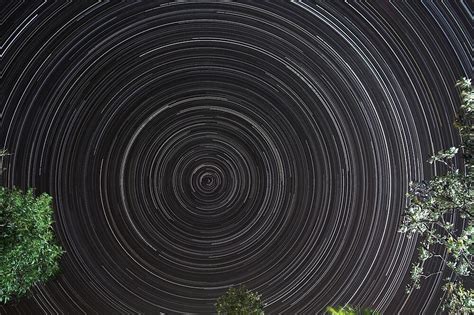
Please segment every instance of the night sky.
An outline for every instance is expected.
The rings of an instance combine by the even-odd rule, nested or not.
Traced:
[[[2,185],[50,193],[54,199],[56,235],[66,252],[60,261],[62,272],[53,281],[35,288],[30,297],[0,308],[1,313],[208,313],[214,312],[214,301],[232,285],[242,284],[262,294],[266,313],[301,314],[321,313],[327,305],[362,305],[390,314],[434,313],[440,305],[442,274],[424,282],[422,289],[406,296],[410,265],[416,254],[416,241],[398,234],[408,183],[440,173],[424,161],[434,152],[459,142],[451,122],[460,101],[453,83],[462,76],[472,76],[470,1],[379,1],[375,3],[226,1],[65,2],[4,0],[0,5],[0,147],[14,154],[3,159]],[[437,271],[441,266],[434,262],[429,267]]]

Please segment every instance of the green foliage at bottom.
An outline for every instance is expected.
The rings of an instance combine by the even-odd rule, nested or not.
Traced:
[[[53,222],[52,216],[53,210],[51,206],[52,199],[47,193],[35,198],[32,190],[25,192],[15,189],[11,190],[0,186],[0,303],[5,303],[13,299],[21,297],[34,285],[48,280],[59,271],[59,258],[63,252],[60,246],[56,244],[51,226]]]
[[[236,288],[232,287],[228,289],[226,293],[218,299],[215,305],[218,314],[237,315],[263,315],[263,304],[261,300],[261,295],[251,291],[247,289],[243,286]]]
[[[368,308],[355,308],[351,306],[343,306],[345,307],[337,306],[339,307],[328,306],[326,309],[327,312],[332,315],[378,315],[379,313],[375,311]]]

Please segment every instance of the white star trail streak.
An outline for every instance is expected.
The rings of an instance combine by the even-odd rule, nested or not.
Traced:
[[[440,171],[423,163],[433,151],[458,143],[451,126],[458,98],[453,84],[459,77],[472,75],[471,18],[467,1],[369,2],[158,1],[105,3],[88,1],[58,2],[48,1],[7,2],[0,10],[0,147],[14,153],[2,159],[1,184],[47,192],[54,196],[55,231],[66,252],[62,259],[60,276],[34,288],[30,298],[0,307],[0,313],[167,313],[213,313],[216,298],[232,285],[242,284],[263,294],[266,314],[317,314],[328,305],[360,305],[390,314],[435,313],[439,308],[441,276],[425,282],[423,290],[404,295],[416,243],[397,233],[408,183]],[[441,269],[437,261],[427,267]]]

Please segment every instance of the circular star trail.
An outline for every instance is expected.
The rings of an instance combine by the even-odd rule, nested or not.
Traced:
[[[406,297],[404,290],[416,242],[397,233],[408,182],[437,173],[423,163],[430,153],[456,142],[451,123],[457,101],[454,80],[471,72],[467,2],[411,4],[403,3],[278,3],[193,1],[129,3],[54,3],[47,2],[7,3],[1,10],[1,146],[14,154],[3,159],[2,184],[48,192],[54,197],[56,233],[66,252],[61,261],[62,272],[54,281],[35,287],[30,298],[0,308],[9,313],[97,313],[213,313],[215,300],[230,286],[242,284],[263,294],[266,313],[320,313],[327,305],[360,304],[390,313],[434,312],[438,309],[441,277],[426,282],[426,288]]]

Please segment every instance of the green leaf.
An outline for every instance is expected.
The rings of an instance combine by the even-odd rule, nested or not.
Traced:
[[[446,279],[444,289],[447,293],[442,304],[448,312],[453,314],[462,313],[474,313],[473,306],[473,291],[464,289],[463,283],[473,274],[474,251],[473,228],[472,220],[474,215],[474,177],[472,172],[474,168],[472,161],[474,154],[474,96],[470,79],[463,78],[455,84],[460,90],[461,105],[456,115],[455,126],[459,132],[461,140],[461,146],[439,151],[428,160],[429,163],[440,162],[448,167],[446,174],[436,176],[429,180],[409,183],[408,203],[405,209],[399,231],[408,237],[417,236],[419,240],[418,255],[418,260],[413,263],[410,273],[411,281],[407,288],[407,292],[422,287],[422,280],[441,273],[423,269],[425,261],[432,259],[440,260],[453,274],[453,278]],[[462,158],[464,169],[455,169],[451,160],[458,161]],[[454,221],[457,217],[461,220]]]
[[[2,303],[6,303],[13,299],[21,297],[34,285],[48,280],[59,271],[59,259],[63,252],[62,248],[56,244],[51,226],[52,222],[53,209],[51,205],[52,198],[45,194],[35,197],[31,189],[26,192],[15,189],[10,190],[4,187],[0,187],[0,223],[2,227],[0,231],[0,299]]]
[[[244,314],[253,314],[257,315],[263,314],[263,304],[261,301],[261,295],[255,293],[247,289],[243,286],[237,287],[239,288],[230,287],[225,294],[217,299],[215,306],[218,314],[227,314],[231,315]]]

